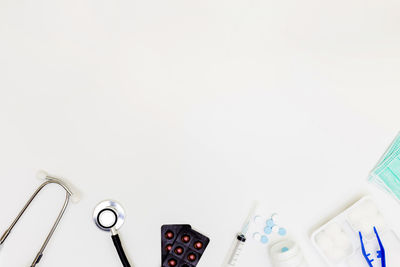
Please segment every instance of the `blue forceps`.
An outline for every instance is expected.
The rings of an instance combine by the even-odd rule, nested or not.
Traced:
[[[374,231],[380,248],[377,252],[377,258],[381,260],[381,265],[382,267],[386,267],[386,261],[385,254],[385,250],[378,233],[376,227],[374,227]],[[372,263],[374,260],[375,259],[370,259],[371,253],[367,253],[365,247],[363,240],[363,237],[360,231],[359,234],[361,245],[362,253],[364,257],[367,262],[369,267],[373,267]]]

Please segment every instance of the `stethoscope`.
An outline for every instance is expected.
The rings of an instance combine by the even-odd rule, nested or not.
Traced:
[[[43,171],[39,171],[37,175],[38,179],[44,180],[41,185],[37,188],[33,194],[26,203],[22,209],[11,224],[0,238],[0,247],[1,247],[22,216],[39,193],[42,189],[51,184],[55,184],[59,186],[65,190],[65,200],[63,205],[51,229],[41,247],[30,266],[35,267],[39,263],[48,244],[59,224],[64,214],[71,199],[74,203],[80,201],[76,193],[78,192],[73,192],[70,186],[66,184],[66,182],[58,178],[49,175]]]
[[[95,223],[98,228],[104,231],[111,232],[111,236],[115,247],[118,253],[120,259],[124,267],[129,267],[131,266],[129,262],[122,246],[121,241],[119,237],[118,230],[123,224],[125,219],[125,213],[121,205],[114,201],[110,200],[106,200],[98,204],[94,210],[93,215],[93,219]]]

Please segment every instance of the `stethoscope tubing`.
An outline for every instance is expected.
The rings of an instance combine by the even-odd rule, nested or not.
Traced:
[[[120,259],[122,263],[123,267],[131,267],[131,266],[123,248],[119,235],[120,234],[114,234],[116,235],[112,235],[111,237]]]

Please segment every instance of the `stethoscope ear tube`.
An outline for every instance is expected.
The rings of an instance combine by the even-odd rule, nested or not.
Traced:
[[[122,244],[120,238],[118,234],[114,234],[116,235],[112,235],[112,238],[113,242],[118,254],[121,261],[124,267],[131,267],[131,266],[129,262],[122,246]]]

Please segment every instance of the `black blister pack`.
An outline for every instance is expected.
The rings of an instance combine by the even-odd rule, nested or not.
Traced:
[[[182,227],[179,232],[169,252],[163,260],[162,267],[193,267],[197,265],[199,261],[210,241],[209,238],[188,227]],[[165,234],[169,233],[166,229]]]
[[[163,225],[161,228],[161,255],[162,257],[161,262],[163,263],[170,252],[179,234],[182,229],[191,229],[191,226],[187,224],[183,224],[177,225],[179,224],[175,225]]]

